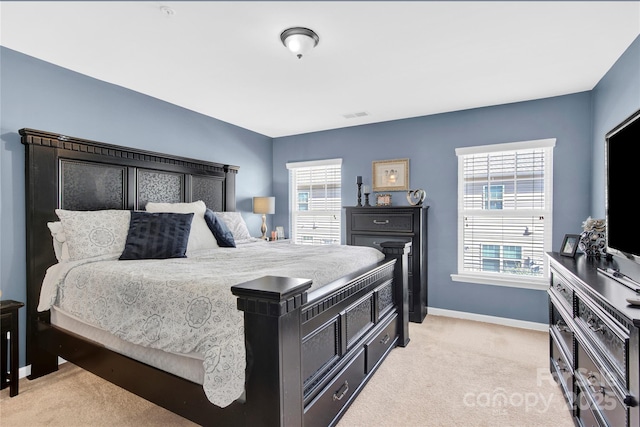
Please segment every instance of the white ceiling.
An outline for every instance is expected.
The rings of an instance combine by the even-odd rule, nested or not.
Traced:
[[[640,32],[640,2],[554,1],[441,2],[427,1],[332,1],[316,2],[128,1],[12,2],[0,1],[1,45],[110,83],[131,89],[271,137],[277,137],[574,93],[592,89]],[[293,25],[311,28],[321,37],[318,46],[307,56],[299,60],[280,43],[279,34]],[[162,12],[163,5],[173,10],[173,16]],[[344,118],[365,111],[365,117]]]

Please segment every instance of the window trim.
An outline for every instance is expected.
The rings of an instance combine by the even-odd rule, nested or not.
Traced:
[[[463,210],[464,172],[463,164],[465,155],[482,154],[505,151],[513,151],[544,148],[553,148],[556,144],[556,138],[534,140],[457,148],[455,152],[458,158],[458,191],[457,198],[458,214],[457,229],[458,245],[456,253],[457,272],[450,275],[452,281],[518,288],[545,290],[549,288],[549,265],[548,260],[543,263],[543,277],[518,276],[514,277],[500,273],[485,272],[481,273],[472,273],[464,271],[462,249],[464,245],[463,218],[461,214]],[[547,165],[545,172],[545,193],[548,197],[544,212],[549,221],[544,233],[544,252],[552,251],[553,195],[553,151],[546,159]]]
[[[286,167],[289,171],[289,176],[291,176],[291,170],[296,169],[320,167],[332,166],[339,167],[342,174],[342,166],[343,162],[342,158],[334,158],[328,159],[307,161],[291,162],[286,162]],[[294,228],[294,210],[298,202],[297,195],[294,195],[294,190],[290,177],[289,180],[289,188],[288,192],[289,196],[289,231],[291,240],[295,239],[296,231]],[[333,212],[334,213],[339,222],[339,236],[338,243],[339,245],[342,234],[342,228],[343,224],[342,217],[342,210]],[[297,211],[297,216],[313,216],[315,211]],[[342,182],[340,182],[340,187],[342,192]]]

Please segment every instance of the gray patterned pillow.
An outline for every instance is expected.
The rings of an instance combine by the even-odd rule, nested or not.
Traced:
[[[215,215],[220,219],[222,219],[232,233],[235,241],[241,241],[251,239],[251,235],[250,234],[247,226],[240,212],[215,212]]]
[[[76,260],[103,255],[114,254],[120,255],[124,249],[130,222],[130,211],[126,210],[73,211],[56,209],[56,213],[62,224],[68,246],[70,260]]]

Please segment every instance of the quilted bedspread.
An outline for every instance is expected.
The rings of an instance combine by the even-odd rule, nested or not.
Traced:
[[[209,400],[217,406],[225,407],[241,396],[244,390],[245,356],[243,314],[236,309],[236,299],[230,292],[230,286],[268,275],[295,277],[312,279],[314,289],[349,273],[374,264],[383,259],[383,254],[372,248],[340,245],[313,246],[258,242],[240,245],[236,248],[222,248],[200,252],[189,258],[154,260],[121,261],[114,257],[97,257],[78,261],[56,264],[49,269],[43,283],[38,310],[43,311],[54,305],[94,326],[110,332],[128,342],[177,353],[200,352],[204,358],[204,390]]]

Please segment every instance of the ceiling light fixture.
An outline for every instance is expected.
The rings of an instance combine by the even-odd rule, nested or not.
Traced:
[[[293,27],[283,31],[280,36],[282,43],[293,53],[300,59],[318,44],[319,38],[315,32],[307,28],[299,27]]]

